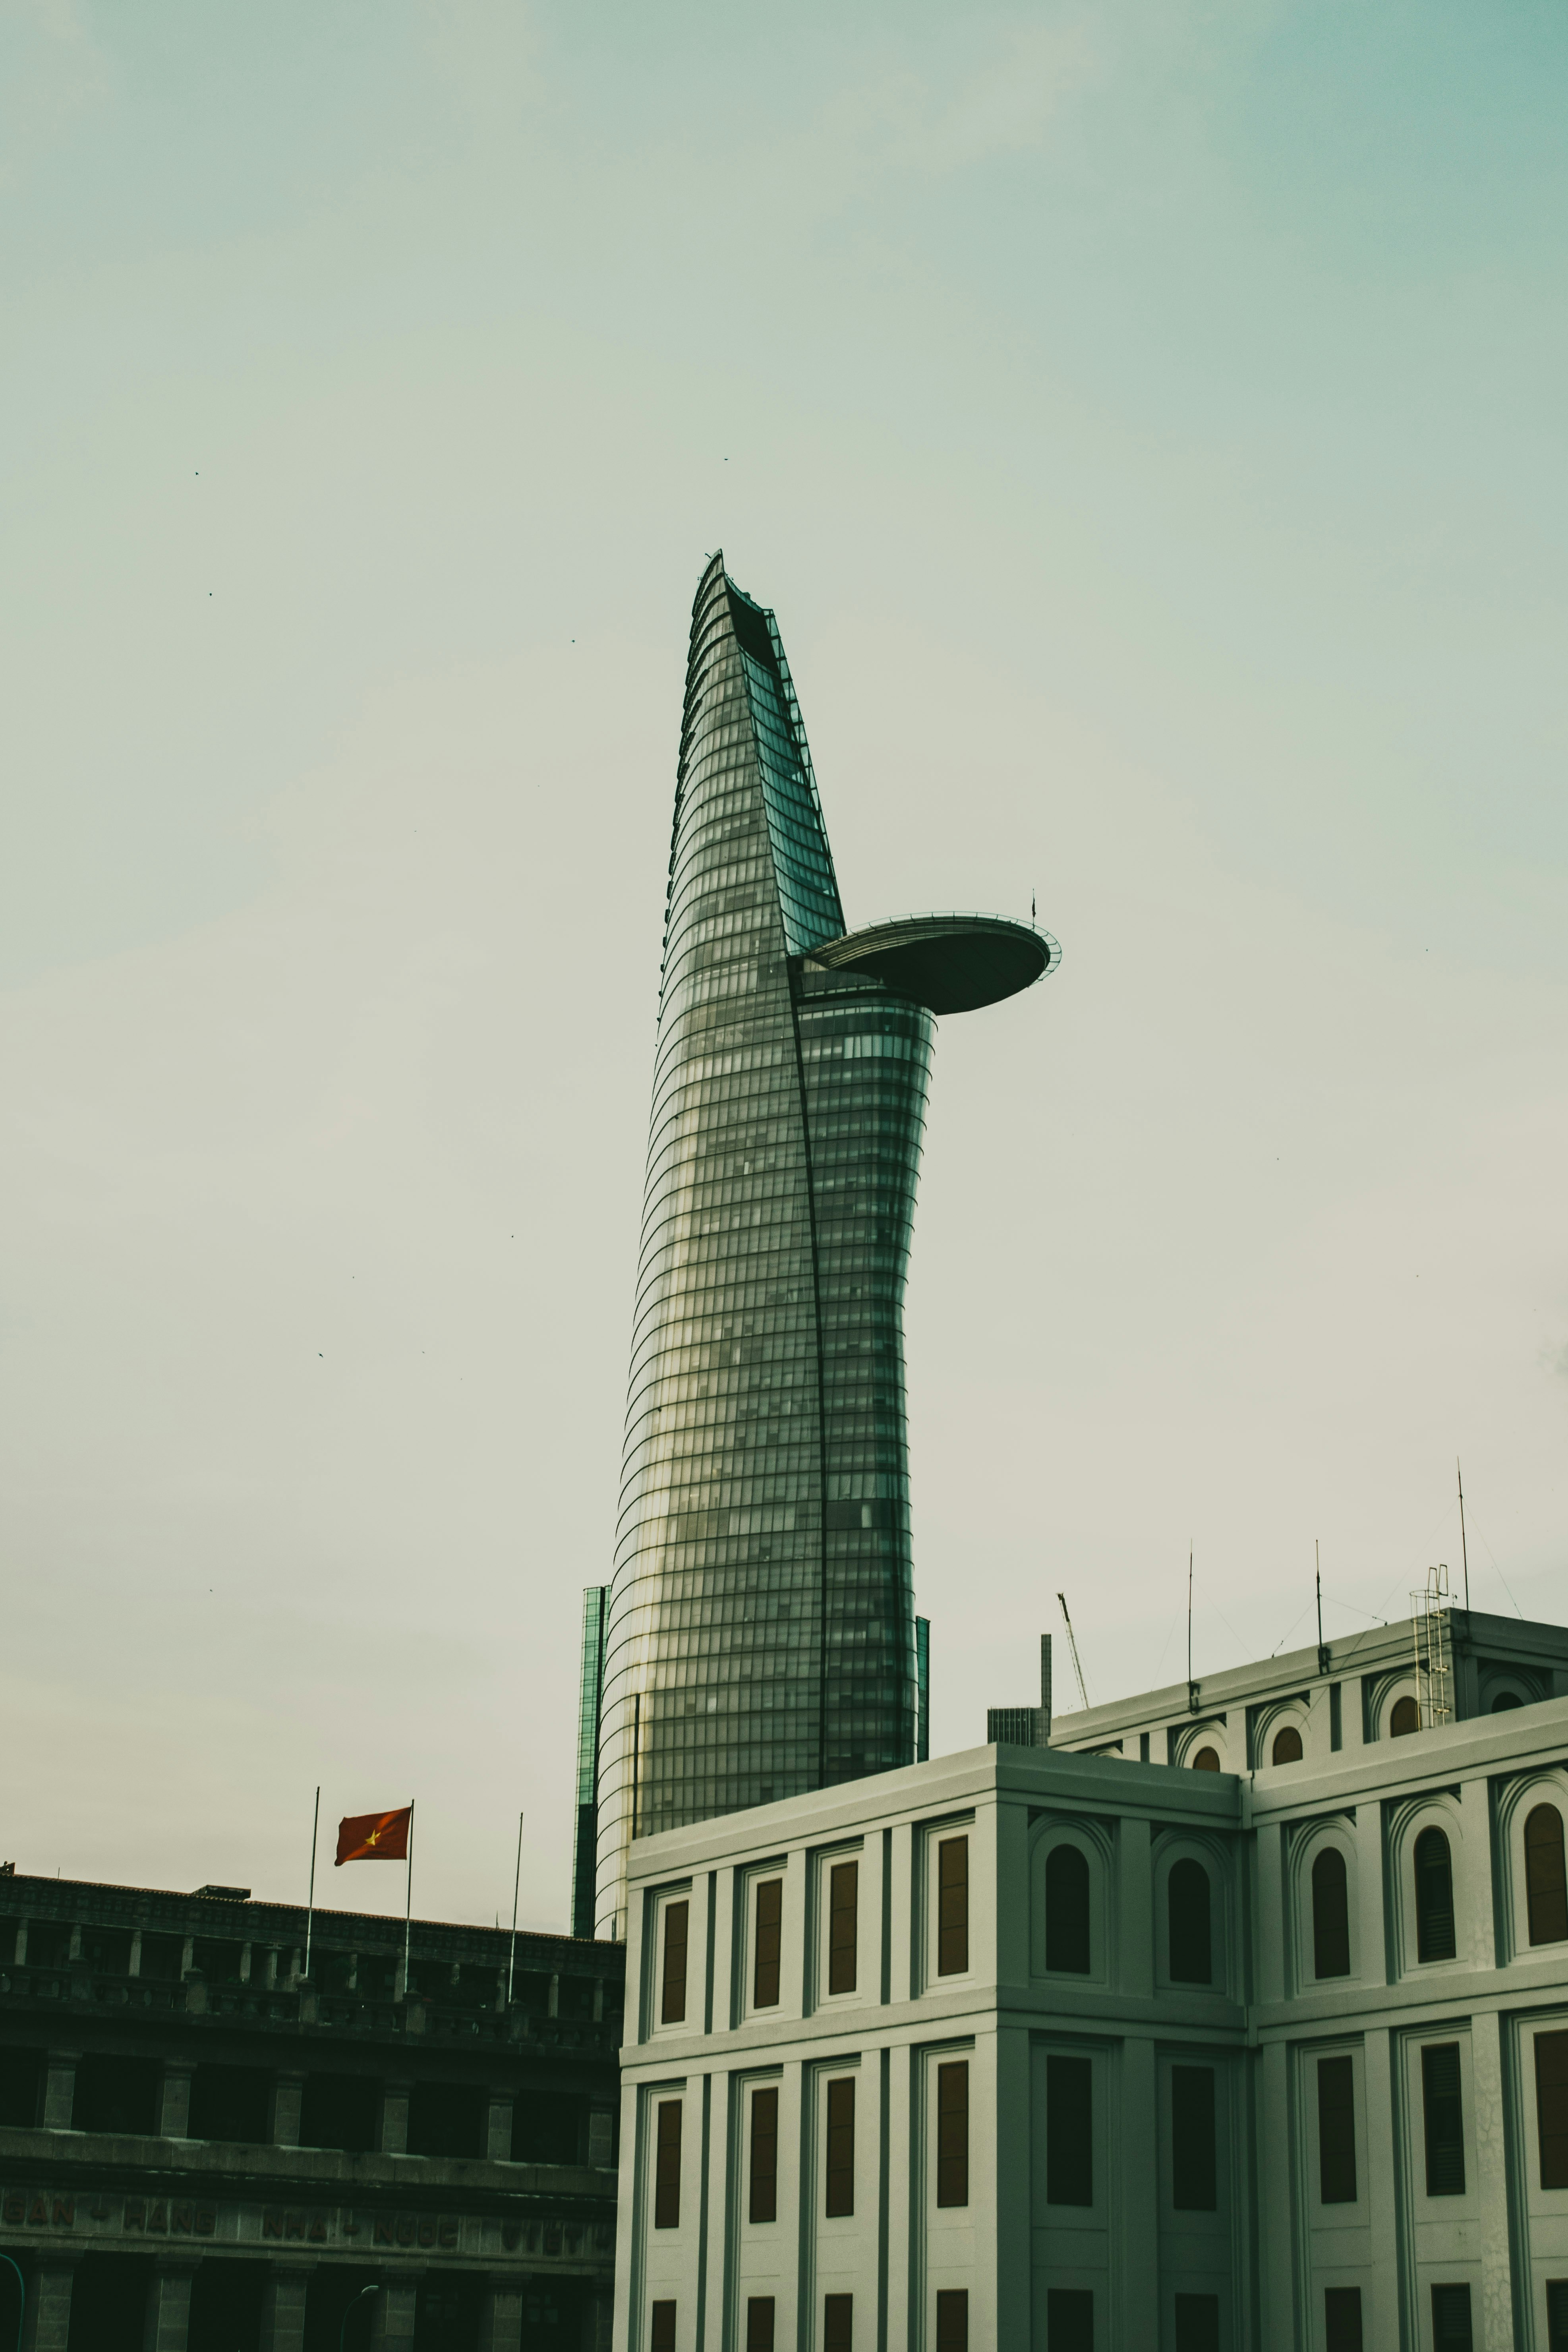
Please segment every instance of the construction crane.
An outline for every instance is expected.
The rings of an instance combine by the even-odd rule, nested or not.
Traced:
[[[1087,1711],[1090,1704],[1089,1700],[1076,1642],[1064,1593],[1058,1592],[1058,1600],[1066,1627],[1073,1669],[1083,1709]]]

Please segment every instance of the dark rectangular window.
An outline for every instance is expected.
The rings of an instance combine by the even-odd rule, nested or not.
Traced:
[[[676,2352],[677,2342],[676,2328],[677,2305],[674,2300],[654,2302],[651,2307],[650,2352]]]
[[[936,2352],[968,2352],[968,2309],[967,2290],[938,2290],[936,2296]]]
[[[775,2339],[775,2300],[770,2297],[748,2297],[746,2311],[745,2352],[774,2352]]]
[[[655,2228],[674,2228],[679,2225],[682,2108],[680,2101],[660,2102],[657,2110],[655,2203]]]
[[[773,2086],[755,2090],[752,2095],[749,2182],[749,2220],[753,2223],[775,2221],[777,2215],[778,2090]]]
[[[154,2136],[160,2128],[161,2073],[155,2061],[100,2053],[88,2053],[79,2063],[75,2074],[72,2128],[80,2131]]]
[[[1171,2072],[1173,2147],[1173,2202],[1175,2210],[1213,2211],[1217,2210],[1217,2178],[1215,2071],[1209,2067],[1173,2065]]]
[[[1547,2282],[1548,2352],[1568,2352],[1568,2281]]]
[[[1092,2126],[1092,2061],[1051,2053],[1047,2058],[1047,2200],[1048,2204],[1084,2207],[1093,2204]]]
[[[1347,2054],[1318,2061],[1318,2099],[1320,2194],[1323,2205],[1356,2201],[1357,2189],[1352,2061]]]
[[[1094,2299],[1092,2290],[1047,2289],[1047,2352],[1094,2352]]]
[[[1421,2055],[1427,2196],[1464,2195],[1466,2188],[1461,2094],[1460,2052],[1458,2042],[1423,2045]]]
[[[1219,2315],[1219,2298],[1212,2294],[1177,2294],[1174,2297],[1174,2328],[1175,2352],[1220,2352]]]
[[[835,2078],[826,2084],[826,2215],[832,2219],[854,2214],[855,2079],[851,2076]]]
[[[412,2155],[469,2158],[484,2157],[488,2137],[488,2096],[482,2086],[457,2084],[415,2083],[409,2095],[405,2150]]]
[[[853,2352],[853,2296],[847,2294],[835,2294],[825,2296],[824,2312],[824,2352]]]
[[[1542,2189],[1552,2189],[1568,2187],[1568,2032],[1535,2034],[1534,2055],[1537,2097],[1537,2123]]]
[[[829,1877],[828,1990],[830,1995],[854,1992],[858,1980],[858,1864],[853,1861],[832,1866]]]
[[[939,2064],[937,2071],[937,2202],[939,2207],[966,2207],[969,2202],[969,2066],[965,2061]]]
[[[1470,2288],[1468,2284],[1436,2284],[1432,2287],[1433,2340],[1435,2352],[1473,2352]]]
[[[773,1878],[758,1883],[755,1891],[755,1923],[752,2002],[758,2008],[778,2005],[780,1996],[783,1879]]]
[[[241,2143],[265,2143],[269,2140],[268,2112],[271,2076],[265,2068],[204,2064],[197,2064],[192,2079],[188,2125],[191,2138]]]
[[[1361,2291],[1357,2286],[1325,2289],[1325,2352],[1364,2352],[1362,2320]]]
[[[0,2049],[0,2126],[31,2129],[37,2125],[39,2116],[43,2074],[43,2053],[36,2049]]]
[[[969,1899],[968,1842],[966,1837],[942,1841],[938,1848],[938,1975],[966,1972],[969,1965]]]
[[[372,2152],[379,2146],[382,2100],[380,2081],[372,2074],[338,2075],[312,2074],[307,2077],[302,2093],[300,2134],[301,2145],[357,2153]]]
[[[687,2003],[687,1969],[689,1903],[682,1900],[667,1905],[664,1911],[663,1934],[663,1980],[660,2019],[664,2024],[685,2021]]]

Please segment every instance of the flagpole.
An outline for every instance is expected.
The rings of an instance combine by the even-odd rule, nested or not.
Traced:
[[[310,1960],[313,1923],[313,1891],[316,1863],[320,1798],[321,1790],[319,1783],[315,1791],[308,1903],[307,1931],[305,1952],[304,1976],[309,1979],[310,1972]]]
[[[409,1809],[408,1839],[406,1871],[405,1937],[404,1992],[405,2000],[408,1997],[411,1936],[411,1897],[415,1801],[411,1800]]]
[[[509,2008],[512,2000],[515,1961],[515,1946],[521,1873],[521,1858],[524,1814],[520,1811],[516,1873],[514,1878],[514,1898],[509,1962],[507,1996]]]

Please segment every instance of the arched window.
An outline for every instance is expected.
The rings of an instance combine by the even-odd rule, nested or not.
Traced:
[[[1302,1760],[1303,1746],[1300,1731],[1294,1725],[1286,1725],[1277,1735],[1272,1745],[1271,1759],[1274,1767]]]
[[[1194,1858],[1184,1857],[1173,1864],[1167,1885],[1168,1945],[1169,1977],[1173,1983],[1209,1985],[1213,1979],[1210,1880],[1206,1869]]]
[[[1529,1940],[1532,1946],[1568,1940],[1568,1874],[1565,1870],[1563,1825],[1561,1814],[1554,1805],[1540,1804],[1527,1817],[1524,1832]]]
[[[1211,1746],[1205,1746],[1198,1750],[1193,1760],[1192,1769],[1196,1770],[1218,1772],[1221,1768],[1217,1751]]]
[[[1395,1703],[1392,1712],[1390,1727],[1391,1737],[1403,1737],[1418,1732],[1421,1727],[1420,1711],[1416,1699],[1407,1695],[1400,1697]]]
[[[1351,1973],[1347,1871],[1343,1854],[1336,1846],[1324,1846],[1313,1862],[1311,1877],[1314,1975],[1317,1979],[1345,1977]]]
[[[1045,1875],[1046,1906],[1046,1966],[1047,1970],[1087,1975],[1090,1970],[1090,1877],[1088,1859],[1078,1846],[1064,1842],[1055,1846],[1047,1858]]]
[[[1493,1698],[1489,1711],[1493,1714],[1520,1708],[1523,1702],[1516,1693],[1506,1689],[1499,1692]]]
[[[1418,1959],[1422,1962],[1452,1958],[1457,1955],[1451,1858],[1448,1838],[1441,1830],[1429,1826],[1416,1838],[1415,1851]]]

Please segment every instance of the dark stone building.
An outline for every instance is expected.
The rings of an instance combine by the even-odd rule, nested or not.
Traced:
[[[416,1921],[406,1987],[401,1921],[318,1910],[306,1977],[304,1910],[250,1901],[245,1890],[209,1886],[191,1895],[0,1872],[0,2347],[11,2352],[22,2272],[27,2352],[334,2352],[340,2345],[438,2352],[607,2352],[614,2263],[616,2123],[625,1951],[612,1945],[520,1932],[509,2000],[510,1931]]]

